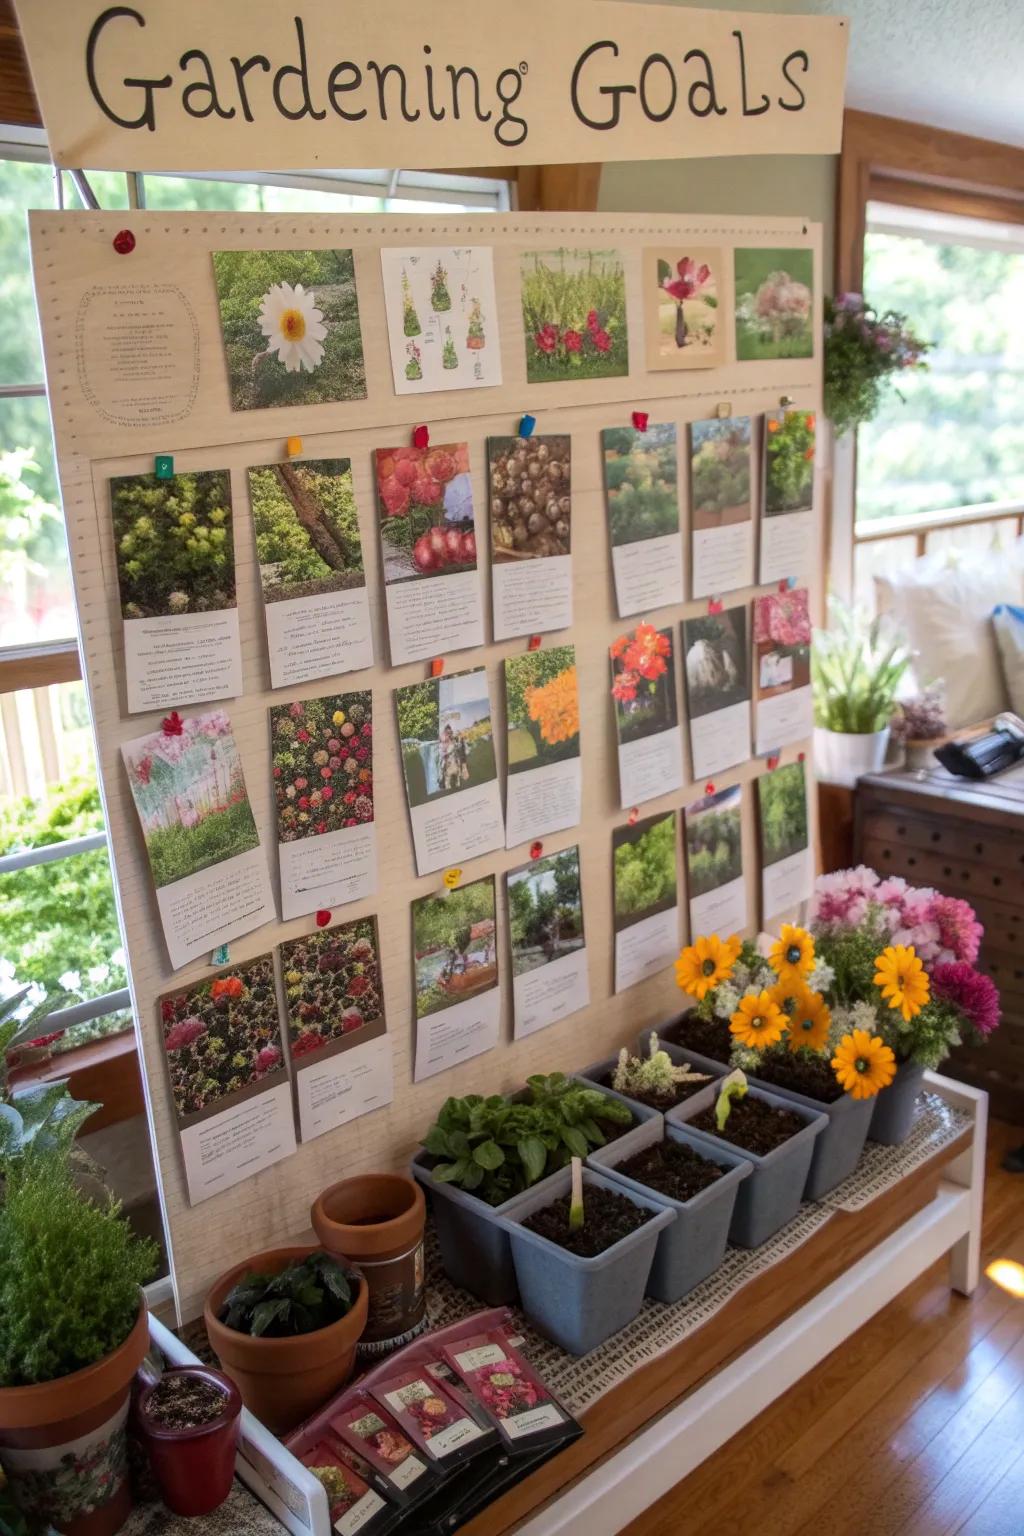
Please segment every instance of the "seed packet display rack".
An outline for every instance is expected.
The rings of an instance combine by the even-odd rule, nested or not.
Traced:
[[[33,214],[29,220],[47,376],[98,761],[179,1313],[194,1316],[209,1282],[238,1255],[274,1246],[304,1229],[311,1197],[331,1180],[362,1169],[403,1166],[446,1095],[514,1088],[534,1071],[578,1068],[679,1009],[671,967],[616,997],[612,972],[611,834],[627,820],[619,804],[614,729],[608,691],[608,646],[628,624],[616,616],[602,475],[601,429],[630,423],[634,410],[677,425],[685,589],[690,591],[685,424],[728,410],[758,418],[786,398],[811,411],[820,407],[821,357],[817,324],[813,358],[735,363],[705,370],[652,372],[645,367],[642,252],[680,243],[725,251],[722,314],[729,358],[734,358],[731,267],[733,248],[804,248],[813,254],[816,305],[822,285],[820,228],[798,220],[572,215],[433,218],[128,213]],[[157,999],[212,974],[209,955],[171,971],[142,838],[121,759],[121,743],[158,728],[163,711],[129,715],[108,484],[114,476],[152,472],[156,454],[173,454],[175,472],[225,468],[231,475],[243,692],[223,701],[244,766],[248,793],[275,892],[275,918],[230,945],[231,964],[242,963],[314,928],[312,918],[280,922],[268,714],[271,704],[357,688],[373,690],[378,895],[333,910],[333,922],[378,915],[385,1006],[395,1079],[393,1103],[296,1149],[288,1158],[201,1204],[189,1205],[158,1024]],[[427,423],[434,443],[467,441],[479,527],[487,522],[486,438],[514,434],[527,411],[536,417],[538,433],[572,434],[574,625],[544,637],[544,644],[575,643],[580,686],[583,799],[581,824],[544,841],[545,854],[579,843],[592,1006],[534,1036],[512,1043],[511,977],[502,901],[497,905],[503,1029],[496,1048],[415,1086],[409,901],[440,888],[439,875],[416,878],[391,692],[423,678],[430,664],[389,665],[372,469],[374,448],[411,441],[414,425]],[[246,481],[246,468],[282,461],[289,436],[301,437],[303,459],[351,459],[371,613],[375,665],[365,670],[272,691]],[[232,412],[211,261],[213,251],[352,249],[366,374],[365,400]],[[381,275],[381,247],[471,245],[493,249],[503,383],[492,388],[435,393],[414,401],[393,391]],[[625,267],[630,376],[527,384],[519,279],[521,253],[562,248],[617,249]],[[716,777],[715,788],[743,783],[743,842],[751,932],[758,918],[755,778],[771,770],[762,756]],[[445,656],[446,672],[485,666],[492,700],[500,779],[504,768],[502,663],[528,646],[524,637]],[[525,845],[466,862],[464,881],[521,866],[529,851]],[[642,815],[680,809],[706,792],[689,778],[682,789],[644,803]],[[647,617],[663,629],[709,609],[705,598],[657,609]],[[485,636],[492,635],[486,535],[479,540]],[[765,586],[728,593],[726,606],[750,602]],[[807,564],[813,612],[820,607],[814,556]],[[806,750],[810,788],[809,741],[784,748],[783,764]],[[113,243],[127,226],[135,248],[122,255]],[[686,910],[680,851],[680,907]]]

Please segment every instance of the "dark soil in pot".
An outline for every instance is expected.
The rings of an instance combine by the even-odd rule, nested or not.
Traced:
[[[697,1129],[720,1137],[745,1150],[764,1157],[805,1128],[807,1120],[793,1111],[774,1106],[748,1095],[744,1098],[733,1101],[725,1129],[720,1131],[717,1125],[714,1106],[700,1113],[690,1123]]]
[[[728,1064],[734,1042],[728,1022],[717,1018],[705,1019],[689,1014],[658,1032],[661,1037],[684,1049],[688,1047],[699,1054]]]
[[[570,1195],[560,1198],[523,1221],[523,1226],[581,1258],[595,1257],[650,1220],[652,1213],[639,1207],[626,1197],[588,1184],[585,1196],[585,1225],[573,1233],[569,1228]]]
[[[146,1418],[169,1429],[184,1430],[212,1423],[224,1413],[227,1402],[226,1394],[210,1381],[186,1374],[165,1376],[157,1384],[147,1399]]]
[[[843,1095],[844,1091],[838,1081],[828,1059],[824,1057],[811,1057],[793,1054],[785,1058],[763,1057],[756,1070],[756,1077],[761,1081],[780,1086],[805,1095],[826,1104],[837,1102]]]
[[[618,1172],[679,1202],[686,1202],[723,1176],[725,1170],[686,1145],[675,1141],[665,1140],[650,1146],[616,1166]]]
[[[670,1110],[707,1086],[712,1080],[710,1075],[701,1081],[676,1084],[670,1093],[663,1095],[639,1092],[632,1090],[615,1090],[625,1092],[626,1096],[653,1109],[663,1112]],[[632,1127],[615,1125],[607,1128],[614,1131],[614,1135],[606,1134],[606,1141],[611,1142]],[[613,1077],[615,1073],[611,1072],[604,1075],[601,1080],[603,1087],[614,1088]],[[605,1122],[602,1122],[602,1131],[606,1130]]]

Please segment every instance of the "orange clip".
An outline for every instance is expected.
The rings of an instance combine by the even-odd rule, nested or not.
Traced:
[[[443,657],[436,657],[432,659],[430,672],[432,677],[438,677],[443,674],[445,662]]]
[[[289,436],[286,440],[285,448],[287,457],[292,458],[301,455],[303,448],[302,438],[298,436]]]
[[[539,649],[541,645],[541,635],[530,635],[528,642],[528,651],[535,651]]]

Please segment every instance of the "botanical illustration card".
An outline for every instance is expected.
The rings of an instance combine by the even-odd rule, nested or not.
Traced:
[[[504,826],[496,770],[491,711],[486,670],[481,668],[415,683],[395,690],[400,747],[418,874],[423,875],[504,846]]]
[[[763,753],[810,736],[813,724],[810,665],[812,632],[807,589],[797,589],[756,598],[753,607],[755,730],[755,752]]]
[[[272,955],[267,954],[161,997],[158,1005],[161,1036],[182,1150],[190,1204],[195,1205],[290,1155],[296,1149],[291,1096],[283,1048]]]
[[[643,253],[644,317],[647,367],[658,371],[722,366],[726,360],[724,325],[722,305],[726,295],[724,256],[721,248],[678,248],[647,249]]]
[[[690,933],[718,933],[726,936],[744,931],[748,924],[746,889],[742,859],[742,790],[738,785],[704,797],[686,807],[684,815]]]
[[[677,858],[677,812],[659,815],[613,830],[613,884],[615,951],[615,992],[620,992],[672,965],[679,951],[678,873]]]
[[[702,615],[684,621],[682,626],[692,771],[695,782],[748,760],[751,752],[751,716],[750,647],[746,604],[719,613]]]
[[[809,824],[806,780],[804,762],[797,761],[764,773],[757,779],[762,873],[762,925],[811,897],[813,884],[813,867],[809,842]]]
[[[376,850],[374,805],[372,693],[366,690],[272,706],[270,713],[272,761],[280,865],[282,917],[286,920],[365,898],[376,891]]]
[[[735,321],[737,361],[809,358],[813,356],[814,297],[813,292],[813,253],[810,249],[738,248],[734,254]]]
[[[500,344],[491,249],[487,247],[423,247],[408,249],[382,248],[381,259],[390,350],[395,393],[401,395],[493,386],[502,383]]]
[[[496,932],[496,894],[493,874],[463,886],[415,900],[412,905],[415,1013],[417,1019],[414,1082],[422,1080],[491,1049],[498,1041],[500,1017]]]
[[[581,776],[578,687],[575,648],[570,645],[531,651],[508,658],[504,662],[507,734],[506,848],[512,848],[524,842],[578,825],[581,812]]]
[[[362,400],[367,393],[352,250],[232,250],[212,253],[232,411]]]
[[[630,427],[604,428],[602,435],[604,477],[618,614],[622,618],[683,600],[682,540],[679,515],[676,428],[672,423],[648,425],[643,431]]]
[[[393,1092],[391,1051],[386,1035],[377,920],[371,916],[316,931],[279,946],[287,1013],[289,1050],[294,1074],[301,1140],[306,1141],[392,1102]]]
[[[522,1038],[552,1024],[589,1005],[589,976],[584,936],[579,847],[574,846],[555,854],[545,856],[512,870],[506,876],[513,978],[514,1038]]]
[[[679,788],[683,782],[682,737],[678,717],[673,631],[642,623],[620,636],[610,646],[611,693],[617,730],[620,801],[624,809]]]
[[[764,452],[764,511],[761,525],[760,582],[765,583],[806,575],[812,567],[814,551],[813,497],[816,423],[814,413],[800,410],[787,410],[781,415],[770,414],[765,417]]]
[[[524,252],[520,260],[521,299],[528,382],[532,383],[627,376],[629,369],[625,276],[621,254],[616,250],[562,249]]]
[[[128,713],[219,699],[242,693],[242,670],[235,582],[235,561],[230,476],[227,470],[182,472],[164,480],[151,473],[112,478],[110,488],[115,552],[124,635]]]
[[[467,444],[461,443],[421,448],[413,446],[377,449],[374,464],[392,666],[484,643],[473,495]]]
[[[744,416],[695,421],[690,426],[690,510],[692,553],[692,597],[713,596],[754,584],[754,548],[752,503],[751,446],[751,419]]]
[[[156,731],[122,744],[122,755],[143,833],[171,964],[175,969],[273,918],[274,910],[266,863],[248,798],[241,761],[227,715],[219,710],[200,716],[182,718],[173,711]]]
[[[289,461],[248,469],[248,483],[267,632],[272,688],[370,667],[373,663],[372,636],[360,534],[349,459]]]
[[[487,439],[495,641],[569,627],[572,623],[571,500],[571,437],[567,434],[535,437],[493,437]]]

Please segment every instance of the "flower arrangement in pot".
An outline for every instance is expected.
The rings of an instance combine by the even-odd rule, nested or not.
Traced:
[[[837,436],[876,417],[884,398],[886,382],[903,371],[927,369],[924,356],[932,344],[920,341],[910,329],[906,315],[889,309],[880,314],[859,293],[843,293],[825,300],[824,407]]]
[[[206,1365],[173,1367],[141,1390],[135,1410],[135,1428],[143,1442],[164,1503],[174,1513],[190,1518],[210,1513],[223,1504],[232,1489],[243,1399],[238,1388],[228,1377]]]
[[[865,624],[856,613],[834,597],[829,602],[830,628],[816,631],[810,657],[815,725],[815,761],[821,776],[830,781],[852,784],[863,773],[877,771],[884,765],[893,717],[897,710],[897,692],[910,665],[911,655],[904,635],[884,613]]]

